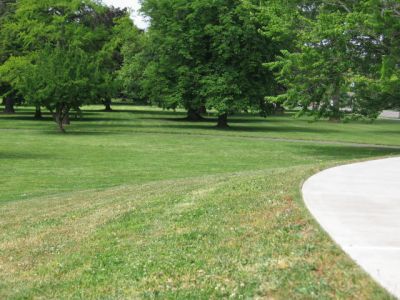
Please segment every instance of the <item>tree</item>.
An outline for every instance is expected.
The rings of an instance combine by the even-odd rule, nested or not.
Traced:
[[[264,97],[273,91],[275,83],[270,73],[262,67],[262,63],[270,60],[275,54],[275,48],[270,39],[259,32],[263,25],[260,18],[262,7],[258,1],[222,1],[211,6],[214,16],[206,26],[205,30],[210,39],[210,57],[207,67],[207,72],[203,78],[201,93],[207,98],[207,108],[218,110],[218,127],[227,127],[227,116],[239,111],[258,110],[264,108]]]
[[[135,34],[132,30],[124,34],[125,41],[124,42],[121,51],[123,59],[122,67],[118,72],[118,79],[121,86],[121,91],[124,96],[125,97],[133,99],[139,99],[146,103],[148,102],[145,89],[144,78],[144,72],[152,59],[149,49],[148,42],[149,42],[148,35],[143,30],[139,30]],[[153,89],[157,89],[156,85]],[[152,91],[150,87],[148,91]]]
[[[312,110],[319,117],[328,117],[332,120],[339,120],[341,116],[341,108],[348,106],[348,99],[345,88],[347,75],[352,66],[351,53],[348,42],[349,38],[346,23],[347,11],[337,5],[314,1],[301,5],[295,5],[293,13],[297,18],[293,19],[299,26],[295,34],[295,44],[291,51],[283,50],[282,54],[276,62],[268,64],[272,70],[277,70],[277,80],[287,88],[284,94],[269,98],[275,101],[283,101],[291,107],[301,107],[303,113]]]
[[[140,77],[140,89],[142,93],[149,101],[162,107],[175,109],[180,106],[188,110],[188,120],[197,120],[201,118],[198,111],[205,103],[198,93],[204,59],[203,30],[201,22],[195,20],[195,3],[188,1],[171,1],[165,0],[157,1],[149,0],[142,3],[143,10],[151,19],[151,26],[143,42],[144,49],[135,58],[129,68],[132,71],[140,71],[140,66],[146,65],[140,76],[134,76],[134,78]]]
[[[292,107],[301,107],[303,112],[311,111],[318,117],[328,117],[333,120],[339,120],[346,110],[351,110],[354,116],[376,118],[381,110],[395,102],[397,90],[390,84],[397,81],[398,47],[399,18],[395,11],[399,6],[398,1],[382,1],[364,0],[360,1],[342,0],[322,0],[320,1],[298,1],[292,10],[298,30],[294,30],[296,43],[294,48],[284,52],[276,62],[267,64],[271,69],[276,71],[278,81],[285,86],[286,90],[283,94],[270,98],[274,101],[283,101]]]
[[[260,1],[217,0],[173,1],[164,0],[160,1],[150,0],[144,0],[142,9],[151,20],[151,25],[148,33],[150,41],[148,51],[153,59],[148,63],[142,81],[145,90],[150,100],[166,108],[185,107],[188,112],[188,119],[198,119],[198,110],[204,106],[217,111],[219,116],[218,127],[226,127],[228,115],[235,112],[253,109],[259,110],[264,102],[264,96],[270,92],[271,88],[275,83],[268,70],[262,68],[262,63],[270,60],[274,50],[269,39],[260,32],[261,25],[259,16],[261,9]]]
[[[353,88],[355,93],[358,107],[369,112],[371,111],[378,115],[379,111],[385,109],[400,109],[400,42],[399,38],[400,34],[400,3],[394,0],[384,1],[367,1],[365,0],[356,20],[355,25],[362,38],[358,40],[358,43],[363,50],[363,56],[369,58],[368,61],[364,61],[362,65],[367,66],[367,72],[363,72],[354,76],[353,80],[354,84]]]
[[[8,16],[12,13],[14,8],[15,0],[8,0],[6,1],[1,1],[0,4],[0,65],[4,63],[4,61],[10,56],[10,52],[6,50],[11,45],[7,45],[5,38],[2,33],[1,29]],[[11,114],[15,113],[14,105],[20,98],[18,100],[18,92],[12,89],[12,86],[8,83],[4,81],[4,78],[0,78],[0,97],[2,95],[4,107],[5,105],[4,113]]]
[[[123,58],[122,49],[126,42],[131,39],[132,36],[136,36],[139,30],[134,25],[127,10],[113,7],[105,7],[104,11],[97,12],[98,16],[94,21],[94,26],[103,25],[106,32],[104,34],[107,41],[103,46],[99,53],[100,61],[100,67],[102,78],[101,82],[98,87],[99,91],[99,98],[105,106],[105,111],[112,111],[111,105],[112,99],[120,94],[122,89],[121,84],[118,77],[118,73],[122,66],[123,62]]]
[[[60,130],[64,132],[64,124],[68,122],[68,116],[71,109],[78,110],[81,105],[100,101],[99,96],[105,90],[105,86],[108,82],[104,74],[109,68],[104,67],[104,48],[111,38],[110,32],[104,22],[99,21],[99,18],[105,15],[107,11],[105,7],[90,1],[75,0],[71,1],[62,0],[46,1],[42,0],[33,2],[28,0],[17,1],[15,14],[4,24],[2,31],[9,37],[16,38],[22,47],[18,54],[9,58],[0,69],[0,73],[11,85],[14,89],[19,91],[28,102],[38,106],[45,106],[52,112]]]
[[[71,109],[79,109],[80,105],[92,103],[97,100],[97,84],[100,78],[96,62],[93,62],[92,57],[80,48],[71,46],[67,48],[57,48],[47,47],[28,56],[12,58],[9,59],[2,69],[6,77],[32,104],[44,106],[52,112],[56,123],[58,124],[60,131],[65,132],[64,125],[69,122],[68,116]]]

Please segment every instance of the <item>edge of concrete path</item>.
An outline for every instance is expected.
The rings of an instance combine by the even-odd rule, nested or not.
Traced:
[[[352,169],[360,168],[362,170],[371,165],[375,167],[381,163],[385,166],[390,165],[393,161],[400,162],[400,156],[393,156],[384,158],[358,162],[349,163],[325,169],[310,177],[303,182],[301,186],[301,192],[304,204],[316,222],[329,236],[336,244],[340,248],[365,272],[394,297],[400,300],[400,282],[393,282],[393,278],[390,278],[390,272],[387,274],[381,274],[381,269],[371,267],[370,261],[372,257],[378,261],[374,263],[379,264],[382,257],[382,252],[372,250],[372,252],[363,252],[363,250],[371,250],[375,247],[366,247],[364,243],[368,240],[368,235],[364,235],[364,240],[360,243],[361,247],[356,244],[361,241],[349,242],[350,233],[349,236],[342,236],[339,232],[345,232],[352,211],[347,212],[343,207],[336,212],[331,210],[332,207],[339,205],[352,207],[355,202],[363,201],[371,197],[376,202],[376,198],[367,193],[356,193],[349,191],[344,191],[351,200],[350,201],[341,198],[343,190],[335,195],[335,190],[340,190],[340,181],[338,186],[334,183],[323,181],[329,176],[340,174],[342,176],[347,172]],[[390,195],[384,193],[378,197],[384,201],[386,197],[390,198]],[[400,248],[397,246],[392,249],[396,249],[395,258],[399,257]],[[343,227],[339,230],[331,230],[335,222],[338,227]],[[316,186],[321,186],[320,191],[316,190]],[[364,222],[369,220],[365,214]],[[361,177],[369,175],[365,173],[362,173]],[[395,197],[397,202],[399,197],[396,193]],[[356,181],[353,175],[350,180]],[[352,213],[360,213],[357,209]],[[390,247],[385,247],[385,250],[390,250]],[[396,170],[396,176],[400,172]],[[358,182],[359,187],[363,183]],[[362,258],[368,256],[368,260]],[[376,176],[375,172],[371,177]],[[399,228],[397,224],[396,231]],[[374,192],[379,188],[376,187]]]

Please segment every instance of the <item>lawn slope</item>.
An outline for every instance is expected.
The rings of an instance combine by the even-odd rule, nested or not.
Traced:
[[[25,114],[0,117],[0,153],[2,178],[0,188],[0,298],[18,299],[35,298],[82,298],[86,299],[113,298],[209,299],[228,298],[319,299],[323,298],[390,299],[389,295],[360,270],[321,230],[306,210],[300,197],[300,186],[303,180],[322,169],[352,160],[366,159],[399,154],[400,150],[375,147],[356,147],[337,144],[299,143],[265,140],[270,135],[240,130],[234,127],[252,122],[253,118],[238,117],[231,131],[219,131],[177,121],[181,115],[154,110],[145,112],[131,106],[128,111],[110,114],[94,112],[96,118],[75,123],[66,136],[52,133],[53,123],[31,121]],[[400,145],[395,134],[381,135],[381,139],[365,140],[368,131],[396,131],[399,123],[378,123],[374,125],[358,123],[364,133],[354,133],[351,141]],[[165,118],[174,120],[188,134],[164,128]],[[299,120],[278,118],[265,121],[260,126],[269,127],[268,122],[285,122],[294,128]],[[140,126],[135,127],[135,122],[160,127],[149,131]],[[338,130],[336,124],[322,123],[332,131]],[[90,131],[95,124],[102,130]],[[292,138],[287,131],[282,136]],[[304,137],[298,132],[296,139]]]

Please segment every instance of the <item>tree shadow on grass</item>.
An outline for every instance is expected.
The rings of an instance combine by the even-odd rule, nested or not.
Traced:
[[[132,121],[135,119],[127,118],[122,118],[114,117],[116,118],[110,117],[93,117],[91,116],[87,117],[83,116],[83,118],[79,118],[75,119],[76,118],[71,118],[71,122],[76,122],[76,123],[80,122],[85,123],[95,122],[99,122],[122,121]]]
[[[14,152],[8,152],[0,151],[0,160],[11,160],[15,159],[20,160],[25,159],[23,160],[36,159],[44,159],[48,158],[48,155],[29,152],[22,152],[17,150]]]
[[[244,124],[251,123],[264,123],[266,124],[272,122],[283,122],[289,119],[293,117],[288,115],[273,116],[269,116],[265,118],[258,116],[260,115],[246,114],[239,114],[229,118],[228,123],[231,124],[246,123]],[[142,117],[138,119],[145,120],[157,120],[161,121],[184,122],[191,122],[195,123],[197,122],[201,122],[218,123],[218,118],[213,114],[207,114],[202,116],[203,118],[197,121],[188,121],[186,118],[186,113],[182,112],[168,112],[168,111],[164,114],[171,116],[170,118],[160,117]],[[148,114],[145,111],[144,115]],[[304,122],[308,122],[305,119]],[[156,113],[152,115],[157,115]]]
[[[159,110],[120,110],[123,112],[128,112],[132,114],[141,115],[147,115],[172,116],[186,116],[186,113],[184,112],[178,112]]]
[[[92,130],[78,131],[70,129],[67,126],[65,134],[61,132],[56,128],[55,127],[54,131],[46,131],[41,133],[48,135],[61,136],[69,137],[70,136],[98,136],[115,135],[124,132],[114,131],[110,131]]]
[[[399,127],[392,130],[371,130],[369,133],[381,135],[385,135],[388,134],[400,137],[400,125]]]
[[[104,117],[98,116],[102,114],[89,112],[84,112],[82,118],[77,117],[73,112],[70,116],[70,122],[81,122],[85,123],[96,122],[124,121],[131,121],[135,118],[130,118],[112,117],[112,115],[108,115]],[[5,114],[6,118],[0,118],[0,121],[13,121],[11,120],[20,121],[45,122],[54,122],[54,119],[52,115],[47,113],[42,115],[42,118],[36,119],[32,113],[19,113],[17,114]]]
[[[182,115],[182,117],[159,118],[157,117],[144,117],[136,118],[140,120],[157,121],[173,122],[180,123],[195,124],[202,123],[216,123],[217,121],[216,119],[208,118],[203,117],[202,119],[191,121],[186,118],[186,115]]]
[[[93,123],[89,120],[84,122],[80,121],[73,121],[72,119],[71,124],[77,126],[81,125],[80,131],[94,132],[122,132],[143,131],[156,129],[166,133],[179,133],[179,129],[186,133],[189,131],[194,134],[201,133],[223,132],[230,133],[234,136],[241,133],[245,134],[250,133],[307,133],[326,134],[340,132],[337,130],[318,127],[302,127],[280,126],[275,126],[271,127],[267,126],[231,126],[228,128],[218,128],[214,123],[204,122],[179,122],[179,124],[163,123],[155,125],[147,124],[136,124],[133,119],[131,123],[120,123],[116,122],[111,124],[109,123]],[[264,136],[261,135],[256,137],[262,138]]]
[[[272,126],[274,127],[268,126],[242,126],[238,125],[240,126],[232,126],[232,130],[234,131],[243,132],[280,132],[284,133],[287,132],[294,133],[292,132],[305,133],[330,133],[339,132],[339,130],[327,128],[315,127],[306,127],[290,126],[284,125],[286,126]]]
[[[293,146],[296,147],[296,151],[300,151],[314,159],[322,158],[321,159],[349,160],[362,159],[374,157],[378,158],[386,156],[396,156],[400,155],[400,145],[398,149],[391,149],[377,146],[375,147],[365,146],[325,145],[319,144],[321,145],[313,144],[315,145],[307,144],[297,144]]]
[[[209,126],[209,127],[195,123],[186,123],[183,125],[176,125],[166,124],[160,125],[164,128],[175,129],[196,129],[220,131],[232,132],[237,133],[243,132],[250,133],[248,132],[267,133],[273,132],[284,133],[286,132],[291,133],[334,133],[339,131],[335,129],[330,129],[318,127],[305,127],[283,126],[276,126],[272,127],[268,126],[246,126],[232,125],[228,128],[224,129],[219,128],[215,126]],[[142,127],[154,127],[145,125]]]
[[[24,121],[41,122],[45,122],[54,121],[53,117],[51,116],[43,116],[43,117],[39,119],[35,119],[33,115],[32,114],[28,115],[23,115],[17,114],[19,115],[9,115],[9,117],[5,118],[0,118],[0,121],[9,121],[13,120],[18,121]]]

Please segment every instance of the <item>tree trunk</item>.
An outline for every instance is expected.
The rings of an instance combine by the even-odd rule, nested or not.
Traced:
[[[69,117],[69,112],[70,108],[66,105],[62,104],[58,106],[57,105],[56,111],[54,115],[55,120],[58,126],[60,131],[63,133],[65,133],[64,125],[68,125],[70,124]]]
[[[205,105],[201,105],[199,109],[198,110],[198,114],[202,115],[207,114],[207,109]]]
[[[42,114],[40,105],[37,105],[35,111],[35,113],[34,118],[37,119],[42,119]]]
[[[282,105],[281,103],[276,103],[275,110],[275,114],[281,116],[285,114],[285,109]]]
[[[63,123],[65,125],[70,125],[70,120],[69,113],[68,113],[64,116]]]
[[[111,112],[112,110],[111,105],[112,101],[109,99],[108,99],[103,102],[105,107],[105,111],[107,112]]]
[[[186,120],[191,121],[199,121],[203,120],[203,117],[199,114],[198,110],[190,108],[189,108],[187,113],[187,117]]]
[[[218,122],[217,126],[218,128],[222,128],[224,129],[229,127],[228,124],[228,115],[226,112],[225,114],[219,115],[218,118]]]
[[[338,91],[333,95],[332,100],[332,114],[330,117],[330,121],[335,122],[339,122],[341,118],[340,117],[340,94],[339,96],[340,90],[336,90]]]
[[[66,132],[64,128],[63,119],[57,112],[55,115],[55,120],[61,133],[65,133]]]
[[[329,118],[329,121],[334,122],[339,122],[340,120],[340,105],[339,98],[340,96],[336,94],[332,98],[332,114]]]
[[[5,96],[7,97],[4,99],[5,110],[4,108],[4,113],[9,114],[14,114],[15,112],[14,106],[15,102],[14,98],[9,96]]]

